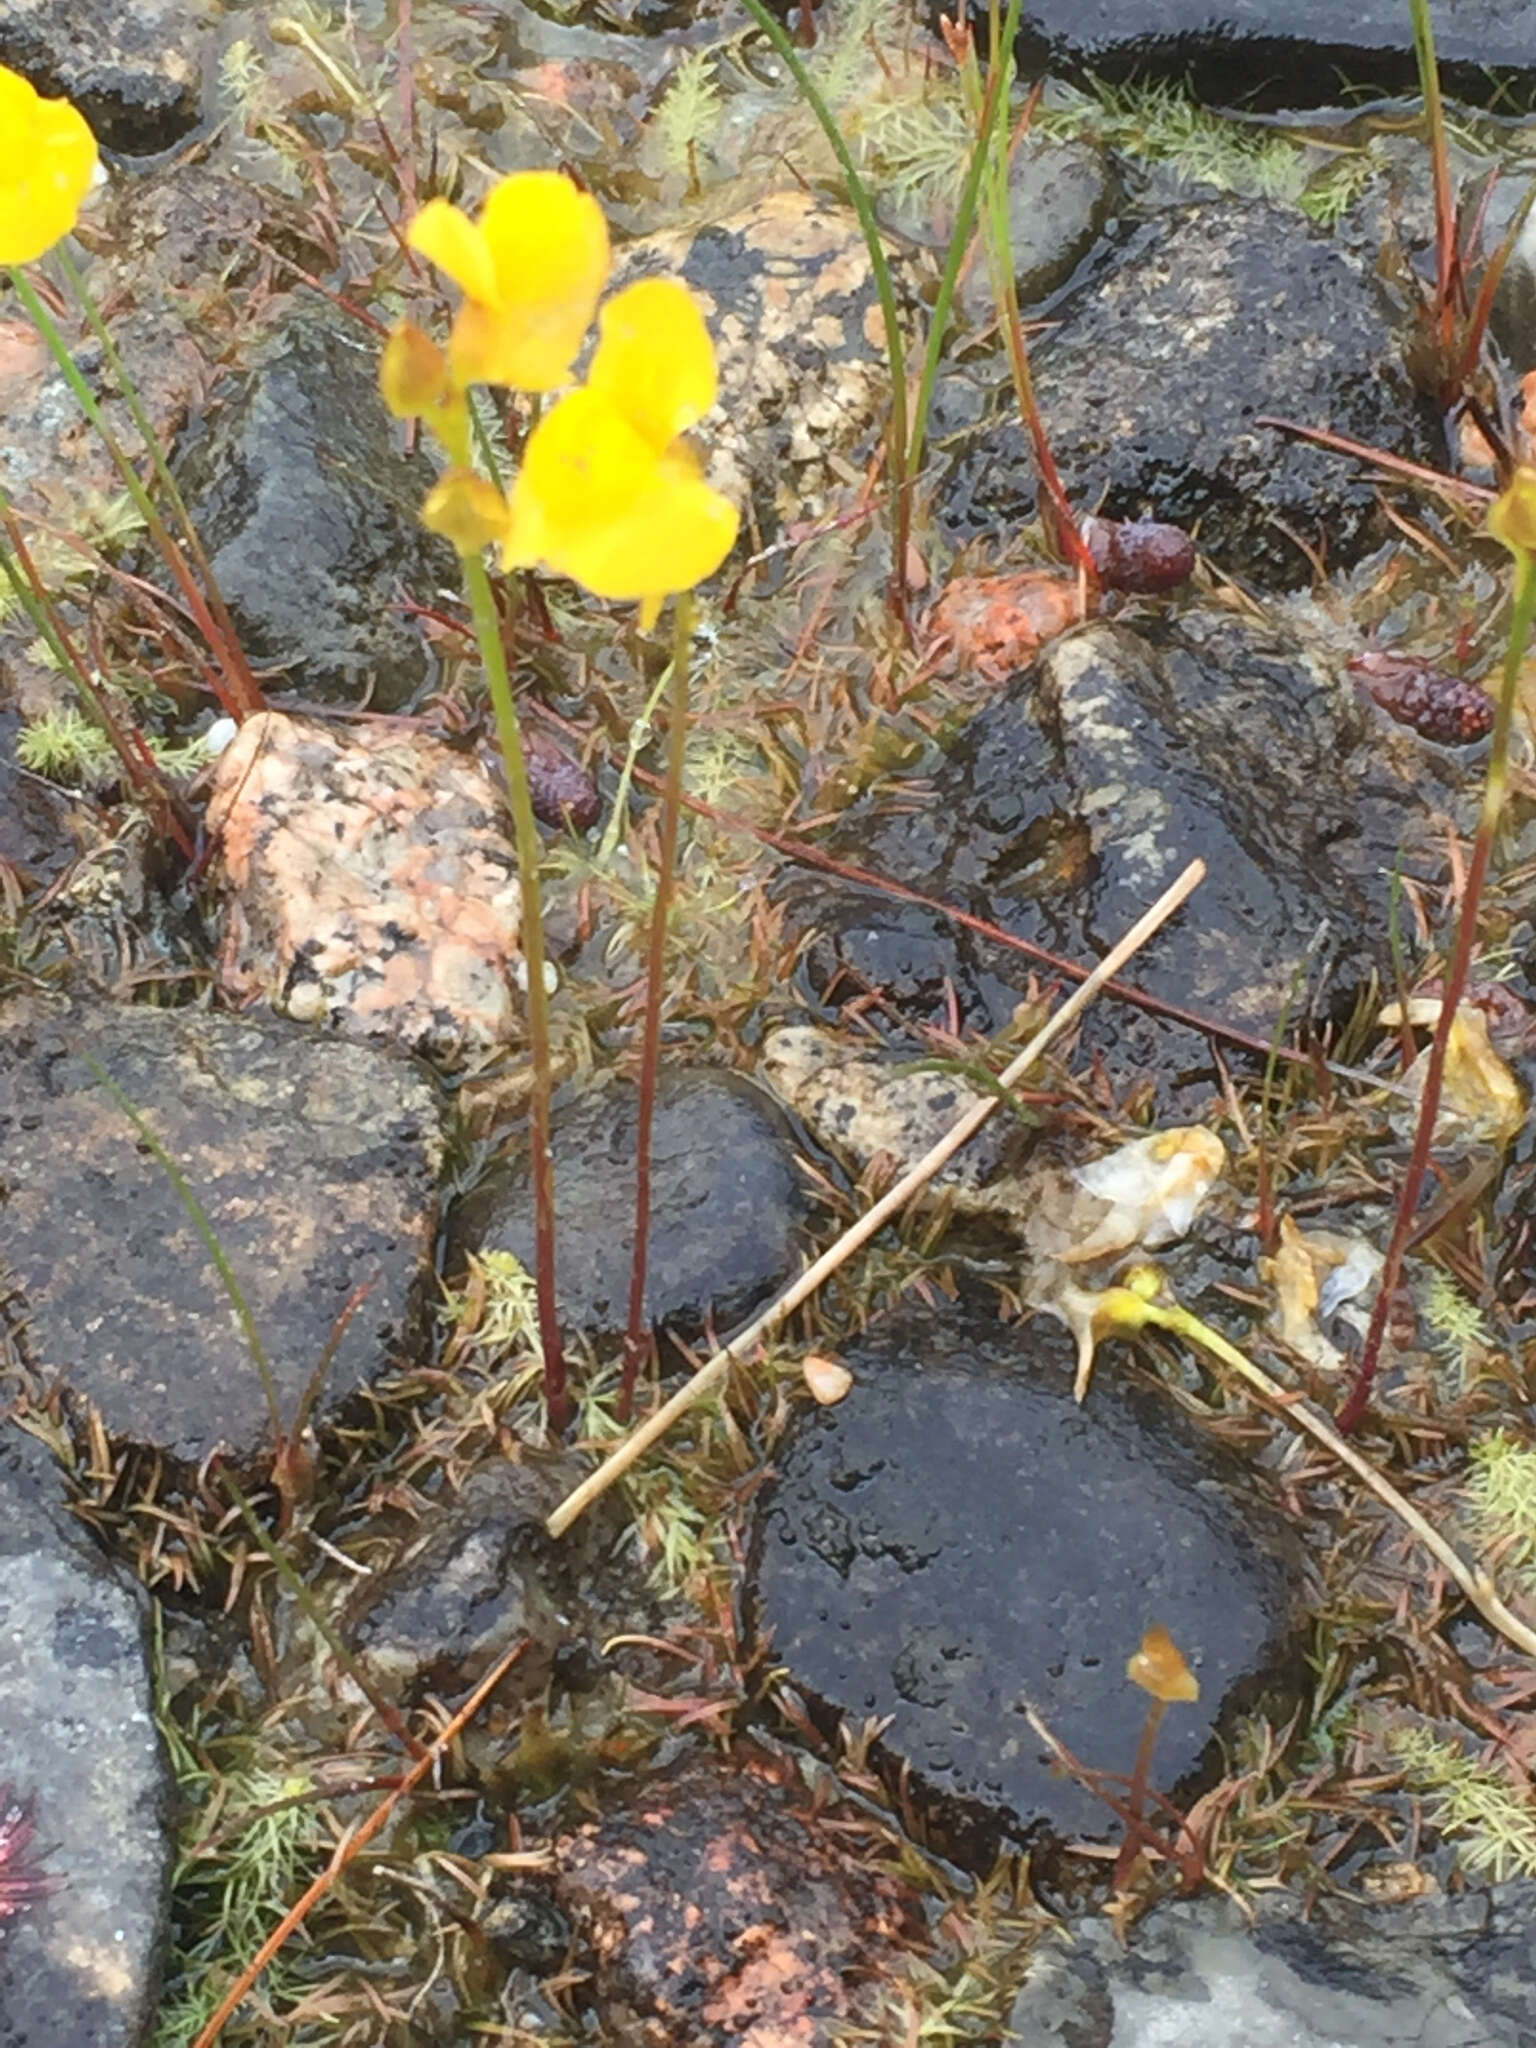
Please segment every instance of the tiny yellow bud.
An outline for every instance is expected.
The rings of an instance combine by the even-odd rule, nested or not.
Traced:
[[[452,376],[446,353],[421,329],[407,320],[397,324],[389,334],[380,362],[379,385],[386,404],[393,416],[403,419],[417,417],[444,402],[452,390]]]
[[[503,537],[507,529],[509,513],[505,497],[489,481],[461,468],[449,472],[431,491],[422,509],[422,521],[429,529],[449,539],[462,556],[471,556]]]
[[[1516,470],[1507,488],[1489,509],[1486,524],[1488,532],[1516,555],[1536,555],[1536,465],[1522,464]]]
[[[1166,1629],[1158,1623],[1145,1632],[1141,1645],[1127,1662],[1126,1675],[1134,1683],[1162,1702],[1193,1702],[1199,1699],[1199,1683]]]

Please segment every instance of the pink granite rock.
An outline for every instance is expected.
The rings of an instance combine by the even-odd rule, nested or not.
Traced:
[[[393,1043],[449,1061],[505,1043],[519,1036],[519,1007],[512,980],[518,954],[520,891],[497,790],[475,759],[425,735],[387,724],[336,725],[265,712],[248,720],[215,766],[206,823],[215,858],[212,875],[226,914],[217,976],[222,994],[242,1007],[260,1003],[302,1021],[322,1020],[347,1036]]]

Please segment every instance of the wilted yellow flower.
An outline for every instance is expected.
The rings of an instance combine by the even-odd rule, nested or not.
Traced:
[[[1148,1628],[1138,1649],[1127,1662],[1126,1676],[1161,1703],[1198,1701],[1199,1683],[1166,1628],[1157,1623]]]
[[[453,459],[464,466],[469,463],[470,423],[466,397],[455,383],[447,356],[429,336],[409,321],[402,321],[391,331],[381,357],[379,375],[381,393],[390,412],[399,419],[421,418],[445,445]]]
[[[453,469],[436,484],[423,505],[421,516],[425,526],[449,539],[461,555],[475,555],[505,533],[509,508],[502,492],[488,480],[464,468]]]
[[[476,223],[444,199],[431,199],[409,226],[408,244],[444,271],[466,295],[450,333],[449,354],[457,384],[492,383],[534,392],[551,391],[569,379],[610,267],[606,223],[596,201],[559,172],[520,172],[502,179],[489,193]]]
[[[1489,508],[1486,523],[1488,532],[1515,554],[1536,555],[1536,465],[1522,464],[1515,471],[1507,488]]]
[[[739,522],[736,508],[704,482],[697,458],[679,438],[713,406],[717,390],[714,350],[701,313],[685,287],[674,279],[649,279],[629,287],[605,306],[588,383],[558,400],[530,435],[512,495],[503,559],[508,569],[542,564],[604,598],[640,601],[642,626],[651,625],[666,596],[693,587],[721,565],[734,542]]]
[[[65,99],[43,99],[26,79],[0,65],[0,263],[21,264],[36,260],[74,228],[81,203],[96,179],[98,164],[96,143],[85,118]]]

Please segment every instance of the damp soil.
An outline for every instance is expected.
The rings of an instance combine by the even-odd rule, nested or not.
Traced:
[[[1071,1403],[1071,1344],[1029,1301],[1018,1221],[943,1195],[880,1238],[561,1546],[543,1517],[617,1436],[638,1007],[656,841],[657,740],[624,753],[667,654],[555,583],[505,626],[541,758],[559,1093],[557,1190],[573,1211],[567,1316],[578,1417],[562,1446],[543,1417],[528,1286],[527,1076],[516,1019],[465,1032],[434,998],[408,1034],[324,1008],[319,942],[231,943],[232,864],[187,863],[138,820],[110,769],[28,768],[18,737],[66,701],[27,633],[0,619],[0,1260],[0,1355],[28,1430],[55,1450],[96,1548],[139,1582],[180,1858],[123,2039],[183,2048],[244,1959],[401,1770],[401,1747],[239,1515],[225,1463],[373,1687],[430,1740],[499,1655],[525,1644],[509,1678],[224,2029],[228,2043],[710,2042],[1000,2040],[1055,1915],[1099,1915],[1124,1830],[1143,1702],[1120,1678],[1142,1627],[1163,1622],[1201,1665],[1203,1706],[1154,1753],[1153,1787],[1198,1815],[1205,1872],[1231,1894],[1401,1902],[1475,1886],[1390,1746],[1406,1725],[1477,1754],[1527,1736],[1523,1665],[1466,1617],[1397,1524],[1185,1348],[1105,1346],[1102,1397]],[[1083,510],[1184,519],[1200,552],[1187,589],[1126,598],[1038,652],[1009,612],[971,660],[931,623],[952,579],[1053,572],[986,295],[971,292],[941,380],[913,543],[913,633],[893,628],[879,440],[888,383],[869,264],[824,144],[761,42],[725,6],[418,4],[409,12],[416,178],[474,194],[485,169],[566,162],[604,202],[627,274],[680,273],[706,304],[721,349],[722,413],[701,430],[747,526],[696,639],[682,886],[673,921],[650,1308],[663,1336],[641,1400],[740,1320],[879,1189],[891,1160],[773,1098],[762,1048],[776,1026],[815,1024],[891,1072],[986,1081],[985,1042],[1013,1044],[1193,853],[1213,879],[1132,978],[1150,1001],[1103,1000],[1008,1109],[1007,1165],[1057,1176],[1157,1123],[1205,1123],[1227,1147],[1221,1202],[1160,1259],[1180,1299],[1332,1412],[1357,1338],[1343,1303],[1308,1364],[1273,1343],[1275,1216],[1380,1246],[1407,1151],[1400,1042],[1375,1017],[1446,945],[1452,840],[1473,818],[1487,746],[1478,720],[1414,729],[1349,664],[1395,649],[1469,690],[1498,659],[1503,569],[1463,511],[1254,423],[1325,419],[1423,464],[1450,460],[1443,424],[1412,385],[1410,301],[1433,221],[1424,154],[1406,103],[1191,113],[1173,86],[1106,100],[1054,79],[1015,171],[1048,413]],[[450,789],[471,785],[492,838],[487,722],[448,566],[416,529],[422,465],[372,406],[370,319],[441,310],[399,255],[402,11],[186,9],[188,63],[71,41],[70,25],[32,9],[62,86],[111,93],[112,180],[81,242],[193,500],[275,710],[308,722],[328,760],[433,749],[439,805],[390,784],[440,854]],[[1495,1540],[1468,1475],[1477,1440],[1530,1438],[1530,1131],[1508,1147],[1457,1137],[1394,1326],[1394,1359],[1365,1448],[1467,1550]],[[918,11],[824,9],[816,62],[879,192],[904,314],[930,304],[961,165]],[[110,529],[107,476],[16,321],[1,336],[21,428],[0,464],[24,515],[86,534],[136,575],[152,564]],[[123,581],[42,563],[155,739],[184,747],[213,714],[184,632],[150,638]],[[1485,911],[1494,1043],[1528,1088],[1536,975],[1528,725],[1507,834]],[[243,1264],[295,1433],[283,1488],[270,1483],[275,1424],[203,1246],[155,1159],[90,1079],[89,1051],[144,1110]],[[1529,163],[1529,127],[1469,108],[1456,133],[1458,175]],[[1532,365],[1530,278],[1515,266],[1495,313],[1505,406]],[[1187,1880],[1169,1837],[1128,1875],[1131,1922]],[[442,930],[424,920],[346,970],[391,985]],[[810,1351],[853,1371],[845,1406],[821,1410],[800,1371]],[[808,1958],[805,1929],[852,1960],[839,1980]],[[209,771],[188,764],[188,816],[204,816]]]

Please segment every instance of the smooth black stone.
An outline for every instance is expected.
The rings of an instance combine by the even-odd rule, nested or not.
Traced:
[[[1119,81],[1130,77],[1178,79],[1212,102],[1266,108],[1337,104],[1358,87],[1417,93],[1418,81],[1409,8],[1397,0],[1305,0],[1283,7],[1275,0],[1163,0],[1153,9],[1129,0],[1028,0],[1017,45],[1023,70]],[[1443,87],[1474,103],[1495,104],[1508,93],[1528,100],[1536,65],[1536,7],[1527,0],[1459,0],[1434,7],[1435,36]]]
[[[287,685],[309,697],[399,710],[433,674],[422,633],[400,608],[402,590],[424,597],[454,577],[452,552],[422,529],[415,513],[435,479],[426,459],[401,455],[377,388],[377,347],[352,331],[304,316],[290,325],[261,366],[246,375],[180,464],[182,485],[247,654],[254,664],[285,669]],[[274,695],[285,686],[281,676],[265,680]]]
[[[935,1846],[972,1869],[986,1869],[999,1844],[1116,1835],[1121,1824],[1075,1780],[1062,1776],[1024,1716],[1028,1704],[1086,1766],[1129,1774],[1149,1704],[1124,1671],[1150,1624],[1166,1626],[1200,1680],[1200,1702],[1168,1709],[1152,1773],[1161,1792],[1185,1795],[1217,1766],[1216,1732],[1252,1708],[1283,1718],[1307,1691],[1300,1546],[1245,1467],[1157,1391],[1119,1375],[1106,1359],[1083,1408],[1070,1399],[1072,1345],[1054,1324],[1009,1329],[975,1311],[901,1309],[845,1355],[856,1384],[841,1405],[802,1416],[782,1450],[758,1514],[749,1607],[756,1639],[829,1727],[891,1717],[876,1751],[887,1773],[901,1776]]]
[[[1415,461],[1439,464],[1445,453],[1432,410],[1414,393],[1402,364],[1406,319],[1393,309],[1368,259],[1310,224],[1300,211],[1256,201],[1220,200],[1173,209],[1136,229],[1102,271],[1072,293],[1032,355],[1036,393],[1066,490],[1074,505],[1117,519],[1147,516],[1198,531],[1199,545],[1222,569],[1280,587],[1307,583],[1313,572],[1308,556],[1277,520],[1336,568],[1387,535],[1375,482],[1358,463],[1254,423],[1273,415],[1320,427]],[[959,538],[1003,532],[1036,514],[1036,473],[1010,382],[997,388],[995,422],[960,440],[958,459],[937,500],[940,519]]]
[[[719,1070],[663,1071],[659,1079],[653,1131],[652,1214],[646,1299],[647,1320],[689,1338],[701,1332],[708,1317],[723,1335],[798,1270],[804,1211],[790,1125],[774,1101],[744,1077]],[[553,1120],[559,1304],[566,1327],[600,1337],[622,1333],[626,1325],[633,1226],[637,1096],[628,1083],[605,1087],[559,1111]],[[460,1272],[467,1252],[509,1249],[532,1272],[534,1261],[533,1202],[525,1152],[492,1168],[450,1213],[447,1271]]]

